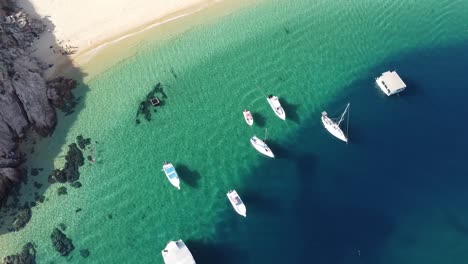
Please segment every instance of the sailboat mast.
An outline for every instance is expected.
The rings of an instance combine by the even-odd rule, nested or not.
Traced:
[[[267,131],[267,127],[265,130],[265,134],[264,141],[266,141]]]
[[[346,136],[349,140],[349,131],[348,133],[349,127],[349,118],[350,120],[349,116],[349,112],[350,112],[348,109],[347,122]],[[348,144],[348,140],[347,139],[346,144]],[[348,105],[349,107],[349,102]]]
[[[339,126],[341,122],[342,122],[347,111],[349,107],[350,103],[348,103],[346,108],[345,109],[345,110],[342,114],[338,123],[338,127]]]

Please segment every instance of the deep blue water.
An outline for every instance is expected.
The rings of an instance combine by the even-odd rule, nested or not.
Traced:
[[[315,118],[300,121],[301,131],[284,143],[269,142],[278,159],[267,160],[246,177],[248,187],[240,191],[249,211],[247,219],[243,219],[229,212],[217,227],[217,238],[213,241],[186,241],[199,263],[337,263],[414,263],[415,256],[425,263],[468,263],[464,252],[468,245],[468,238],[463,244],[459,244],[459,237],[468,236],[468,169],[468,126],[465,121],[468,116],[467,104],[468,86],[465,79],[468,74],[468,43],[462,45],[414,51],[393,58],[367,72],[362,73],[328,109],[341,109],[347,102],[351,102],[349,136],[351,142],[347,145],[327,134],[320,121],[320,112],[312,113]],[[409,87],[399,96],[387,97],[375,86],[374,77],[389,69],[396,69]],[[432,233],[426,226],[443,231]],[[458,243],[457,249],[446,243]],[[290,114],[294,109],[285,109]]]

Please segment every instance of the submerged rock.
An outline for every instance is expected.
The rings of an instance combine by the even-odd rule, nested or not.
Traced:
[[[84,165],[84,160],[83,153],[78,147],[75,143],[73,143],[69,145],[68,144],[69,150],[65,158],[66,160],[65,165],[63,169],[57,172],[55,170],[54,176],[57,181],[61,183],[70,182],[76,182],[79,178],[79,167]]]
[[[52,233],[51,236],[52,241],[54,248],[55,246],[56,251],[60,253],[60,255],[65,256],[70,255],[68,254],[74,250],[74,246],[71,239],[66,237],[66,235],[59,230],[60,229],[55,228]]]
[[[67,194],[67,190],[66,187],[62,186],[63,187],[59,187],[57,190],[57,194],[60,196],[61,195],[65,195]]]
[[[79,188],[83,186],[82,185],[81,182],[77,181],[70,184],[70,185],[75,188]]]
[[[77,136],[76,140],[78,144],[79,148],[84,150],[86,147],[86,146],[91,144],[91,139],[89,138],[84,139],[82,135],[78,135],[80,136]]]
[[[26,207],[19,212],[14,221],[12,225],[13,225],[13,228],[17,231],[24,227],[30,220],[31,218],[31,211],[30,207]]]
[[[147,121],[151,121],[152,117],[150,109],[153,107],[151,101],[154,97],[155,98],[157,93],[161,94],[163,99],[164,98],[168,98],[164,91],[161,83],[157,83],[155,87],[148,93],[145,100],[141,102],[140,103],[136,114],[136,118],[135,121],[137,125],[141,123],[141,121],[139,117],[141,115],[145,116],[144,117]],[[159,105],[163,105],[163,101],[160,101]],[[153,111],[156,112],[156,110]]]
[[[80,250],[80,255],[84,258],[85,258],[89,257],[90,253],[91,252],[87,249],[82,249],[84,250]]]
[[[35,258],[36,254],[36,251],[33,244],[31,243],[27,243],[27,244],[23,246],[21,253],[14,255],[8,256],[4,258],[2,264],[36,264]]]
[[[31,171],[31,175],[33,176],[37,176],[39,173],[39,169],[37,168],[32,168]]]

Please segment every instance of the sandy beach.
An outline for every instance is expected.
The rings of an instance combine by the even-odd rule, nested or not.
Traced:
[[[50,1],[34,0],[19,0],[18,4],[29,14],[43,20],[47,25],[47,29],[34,46],[34,55],[51,66],[47,73],[49,77],[55,76],[72,60],[75,67],[87,62],[103,48],[150,28],[194,14],[214,5],[223,3],[228,1],[212,0],[173,0],[169,1],[125,0],[118,0],[114,1],[106,0],[97,2],[89,0],[64,2],[55,0]]]

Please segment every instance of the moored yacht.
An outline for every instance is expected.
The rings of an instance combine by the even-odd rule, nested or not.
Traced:
[[[244,118],[246,122],[249,126],[252,126],[253,124],[253,117],[250,111],[248,110],[244,110],[243,112]]]
[[[267,100],[275,113],[280,119],[284,120],[286,119],[286,115],[284,110],[279,101],[279,99],[277,96],[269,95],[267,98]]]
[[[270,148],[267,145],[267,144],[256,136],[254,135],[250,140],[250,141],[252,145],[256,150],[262,154],[272,158],[274,158],[274,155]]]
[[[324,126],[328,131],[330,133],[337,138],[345,142],[349,142],[347,136],[340,127],[341,122],[344,120],[346,113],[350,114],[349,113],[349,108],[350,104],[348,103],[345,110],[344,111],[337,122],[328,116],[327,112],[323,111],[321,119]]]
[[[196,264],[196,263],[191,253],[188,248],[183,241],[179,239],[178,241],[169,241],[164,250],[162,250],[162,256],[165,264]]]
[[[232,190],[227,193],[227,196],[230,202],[235,210],[238,214],[243,216],[246,217],[246,207],[242,201],[240,197],[235,190]]]
[[[176,171],[172,163],[165,162],[163,166],[163,170],[166,175],[167,178],[173,186],[180,190],[180,180]]]

